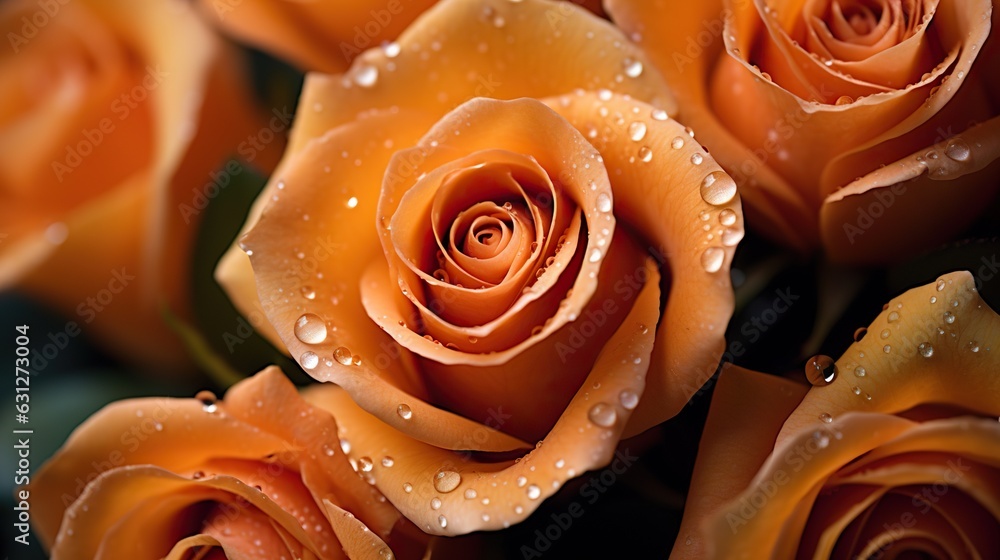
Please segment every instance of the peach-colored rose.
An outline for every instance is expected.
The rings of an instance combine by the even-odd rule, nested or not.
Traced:
[[[266,122],[253,108],[237,63],[185,2],[173,0],[41,2],[16,0],[0,5],[0,28],[8,44],[0,56],[0,80],[4,94],[0,104],[0,280],[0,289],[16,288],[36,297],[74,319],[73,336],[82,328],[128,360],[165,368],[183,360],[184,352],[159,317],[162,302],[182,317],[188,310],[189,247],[198,225],[196,195],[212,182],[211,175],[250,133],[257,133]],[[252,163],[267,166],[281,142],[276,142]]]
[[[614,21],[639,41],[675,90],[681,108],[680,119],[693,128],[740,185],[750,222],[778,242],[807,249],[821,245],[832,259],[856,263],[876,263],[900,259],[954,236],[975,220],[1000,186],[1000,86],[995,69],[998,39],[988,37],[1000,16],[988,0],[819,0],[809,1],[721,0],[681,3],[658,0],[608,0],[607,8]]]
[[[382,46],[391,53],[395,47],[391,42],[422,13],[435,4],[438,0],[353,0],[319,1],[267,0],[199,0],[203,12],[224,30],[237,38],[288,60],[306,70],[333,73],[343,72],[357,56],[367,49]],[[572,0],[599,14],[603,14],[599,0]]]
[[[733,303],[727,268],[744,229],[735,185],[683,127],[669,118],[675,106],[659,74],[616,28],[572,4],[537,0],[447,0],[433,7],[399,38],[399,52],[366,51],[343,76],[309,75],[287,155],[256,204],[242,242],[251,258],[233,249],[216,272],[238,306],[248,313],[262,305],[277,339],[314,378],[339,384],[343,393],[324,393],[324,405],[333,411],[352,444],[352,458],[369,457],[373,482],[393,504],[425,531],[446,534],[501,528],[522,520],[568,479],[609,462],[619,439],[671,418],[716,369]],[[395,458],[390,469],[379,461],[385,454]],[[486,452],[515,452],[498,458]]]
[[[837,376],[830,385],[811,388],[779,378],[732,367],[722,372],[699,449],[681,531],[673,550],[675,558],[897,558],[916,553],[919,558],[1000,558],[1000,422],[1000,359],[1000,319],[976,293],[973,277],[965,272],[946,274],[931,284],[913,289],[892,300],[869,327],[867,334],[836,361]]]
[[[211,549],[218,549],[226,558],[368,558],[421,557],[428,539],[405,522],[377,491],[359,477],[341,449],[337,424],[331,415],[306,403],[278,368],[271,367],[229,389],[224,400],[147,398],[123,401],[107,406],[78,428],[58,453],[35,475],[29,488],[35,529],[54,559],[133,558],[216,558]],[[316,395],[335,387],[325,386],[312,389]]]

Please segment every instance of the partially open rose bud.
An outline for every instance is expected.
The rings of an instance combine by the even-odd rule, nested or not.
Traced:
[[[661,78],[615,28],[570,3],[449,0],[438,4],[401,36],[396,52],[368,51],[345,76],[309,76],[289,153],[260,198],[242,241],[254,270],[248,271],[245,255],[230,253],[218,273],[242,309],[261,304],[280,342],[316,380],[335,382],[344,391],[324,393],[322,405],[334,412],[356,458],[387,498],[425,531],[446,534],[503,528],[523,519],[568,479],[609,462],[619,438],[644,430],[676,414],[716,369],[733,303],[727,267],[744,230],[735,184],[684,127],[668,117],[674,106]],[[581,56],[570,59],[533,48],[540,40]]]

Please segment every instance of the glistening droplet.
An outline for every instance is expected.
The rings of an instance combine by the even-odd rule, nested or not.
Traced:
[[[735,196],[737,192],[735,181],[722,171],[714,171],[705,176],[701,184],[700,191],[702,198],[708,203],[717,206],[725,204],[731,201]]]
[[[833,382],[837,373],[837,368],[835,362],[831,357],[824,355],[816,355],[809,359],[805,366],[805,373],[808,380],[813,386],[826,386]]]
[[[436,490],[442,493],[447,493],[456,489],[460,484],[462,479],[460,473],[453,471],[439,471],[434,477],[433,483]]]
[[[294,326],[294,335],[302,342],[308,344],[319,344],[326,340],[328,332],[326,325],[322,318],[312,313],[305,313],[299,317]]]
[[[614,426],[617,420],[617,414],[613,406],[604,403],[597,403],[591,407],[588,413],[589,420],[596,425],[608,428]]]

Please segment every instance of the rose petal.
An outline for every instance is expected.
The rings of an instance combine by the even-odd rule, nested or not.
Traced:
[[[732,312],[732,298],[727,271],[735,246],[743,237],[742,216],[735,187],[707,152],[677,123],[642,102],[615,95],[583,94],[550,99],[546,102],[581,131],[600,130],[591,140],[599,149],[611,181],[615,216],[630,226],[670,272],[670,291],[653,355],[655,375],[649,376],[647,393],[651,397],[641,402],[625,434],[634,435],[675,415],[715,371],[725,345],[723,332]],[[728,185],[734,188],[708,192],[711,205],[702,193],[707,178],[718,177],[716,186]],[[640,140],[633,140],[634,122],[642,123],[646,130]],[[678,139],[684,144],[674,148]]]
[[[968,272],[955,272],[940,277],[937,282],[909,290],[889,303],[869,327],[865,337],[853,344],[835,364],[841,374],[827,387],[813,388],[787,421],[778,439],[778,443],[815,423],[822,413],[835,417],[854,410],[896,413],[927,403],[952,404],[987,415],[1000,416],[1000,381],[994,373],[995,367],[986,348],[996,348],[1000,342],[1000,319],[976,293],[973,277]],[[954,382],[954,371],[963,371],[961,384]],[[862,366],[865,376],[859,378],[855,372]]]
[[[200,0],[200,5],[204,13],[226,31],[241,40],[293,61],[301,68],[312,71],[337,72],[343,71],[354,57],[367,47],[379,45],[392,40],[425,10],[434,4],[437,0],[373,1],[343,3],[334,7],[325,3],[270,0],[242,0],[237,4],[220,3],[214,0]]]
[[[610,88],[671,111],[676,107],[665,83],[640,49],[631,44],[617,28],[568,2],[537,0],[510,2],[499,0],[454,0],[437,4],[399,36],[400,53],[393,58],[376,48],[361,54],[344,76],[310,75],[299,106],[307,109],[318,103],[325,109],[298,120],[291,142],[291,152],[299,150],[304,142],[369,110],[402,106],[440,116],[470,98],[486,96],[501,99],[554,95],[578,89]],[[639,62],[643,71],[636,77],[625,77],[627,65]],[[376,82],[367,87],[372,67],[377,70]],[[552,45],[540,57],[537,44]],[[430,84],[416,89],[411,84]]]
[[[950,238],[967,227],[977,217],[967,209],[986,206],[994,197],[1000,185],[995,181],[1000,155],[1000,117],[974,126],[957,136],[948,138],[874,171],[842,188],[826,198],[820,211],[821,229],[824,244],[832,260],[862,263],[873,263],[905,258],[914,248],[927,247]],[[908,226],[914,215],[920,215],[927,226],[915,229]]]
[[[720,374],[702,436],[682,522],[671,556],[679,558],[703,558],[707,544],[700,528],[705,519],[715,510],[733,498],[748,486],[757,470],[766,459],[772,448],[774,439],[782,424],[807,391],[806,387],[779,377],[762,374],[727,364]]]
[[[803,428],[776,443],[773,451],[746,489],[712,514],[706,527],[706,538],[712,554],[722,557],[732,557],[744,554],[762,554],[793,557],[813,503],[823,483],[843,465],[911,429],[915,424],[907,420],[882,414],[852,412],[843,415],[830,424],[824,424],[818,418],[809,429]],[[763,494],[762,484],[780,484],[780,490],[767,495],[761,506],[754,506],[748,511],[739,509],[755,494]],[[777,532],[773,522],[774,518],[784,520]],[[737,531],[740,538],[731,538]]]
[[[650,279],[639,294],[629,315],[604,349],[589,377],[544,441],[517,462],[505,461],[480,462],[469,456],[457,455],[412,439],[359,408],[345,391],[331,385],[318,386],[305,391],[307,400],[334,413],[351,445],[352,457],[371,461],[372,481],[393,504],[425,531],[434,534],[456,535],[483,529],[498,529],[521,521],[568,479],[584,471],[606,465],[612,458],[618,438],[631,413],[632,396],[641,396],[653,339],[652,331],[645,326],[655,323],[659,295],[657,266],[650,259],[646,269]],[[393,458],[388,467],[381,460],[387,453]],[[640,357],[640,363],[635,364],[631,357]]]
[[[381,539],[352,514],[328,500],[324,500],[323,504],[327,509],[327,514],[337,538],[347,556],[352,559],[365,560],[383,560],[393,557],[392,552],[385,542]]]
[[[264,304],[270,323],[276,327],[283,344],[303,364],[306,351],[316,354],[313,375],[321,380],[335,382],[351,391],[361,405],[387,422],[423,440],[444,447],[459,445],[474,433],[488,433],[483,449],[493,451],[521,448],[525,443],[460,417],[426,404],[426,391],[411,362],[365,314],[358,292],[364,267],[360,265],[379,253],[375,202],[381,178],[393,150],[385,145],[412,145],[429,124],[425,116],[393,111],[378,113],[330,132],[327,136],[311,144],[283,171],[278,172],[273,183],[278,198],[243,240],[254,264],[259,291],[269,296]],[[322,341],[311,345],[295,336],[295,326],[305,311],[333,324]],[[396,412],[401,403],[411,408],[414,417],[410,422]],[[333,357],[339,347],[347,353],[348,366]],[[358,355],[360,364],[353,364],[353,356]],[[338,186],[331,188],[327,181],[335,181]],[[289,294],[288,302],[279,294]]]
[[[607,0],[607,9],[618,26],[630,35],[639,37],[638,42],[668,79],[678,100],[681,112],[677,118],[694,129],[705,144],[711,146],[713,156],[728,169],[740,188],[740,195],[746,202],[748,216],[767,237],[804,249],[817,243],[812,231],[813,214],[802,194],[798,193],[791,183],[768,165],[779,151],[776,143],[774,150],[757,155],[743,144],[715,115],[708,98],[709,77],[724,47],[720,37],[725,17],[721,1],[692,2],[681,6],[661,0]],[[659,26],[649,22],[667,22],[679,29],[698,29],[713,40],[703,47],[696,42],[693,48],[688,42],[689,34],[660,31]],[[780,133],[794,132],[798,119],[785,118]]]

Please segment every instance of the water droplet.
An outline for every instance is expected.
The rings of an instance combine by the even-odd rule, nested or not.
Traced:
[[[631,410],[635,409],[639,401],[639,396],[633,391],[627,389],[620,392],[619,396],[619,400],[623,408],[627,410]]]
[[[737,215],[733,210],[728,208],[725,208],[720,211],[718,218],[719,222],[724,226],[730,226],[734,225],[737,219]]]
[[[526,491],[528,498],[534,500],[539,498],[541,494],[540,488],[536,485],[533,484],[528,486]]]
[[[673,138],[671,142],[671,147],[674,149],[680,149],[684,146],[685,142],[683,138],[679,136],[674,138]]]
[[[817,430],[813,433],[812,437],[817,447],[821,449],[825,448],[829,445],[830,441],[829,436],[822,431]]]
[[[358,198],[354,196],[350,197],[349,197],[346,203],[347,207],[351,209],[356,208],[359,202]]]
[[[867,328],[863,327],[856,329],[853,336],[853,341],[857,342],[864,338],[867,332]]]
[[[946,284],[944,280],[938,280],[936,284],[936,289],[939,293],[940,292],[944,290],[946,286]]]
[[[365,456],[359,458],[358,463],[359,467],[362,472],[371,472],[373,468],[373,463],[372,458]]]
[[[319,358],[318,355],[311,351],[307,351],[302,354],[299,361],[304,369],[311,370],[318,366],[319,362]]]
[[[413,485],[407,482],[403,484],[403,488],[405,493],[411,493],[413,490]]]
[[[217,398],[215,394],[210,391],[204,390],[198,392],[195,397],[202,405],[204,411],[208,413],[213,413],[217,411]]]
[[[590,408],[588,415],[589,420],[596,425],[608,428],[614,426],[617,420],[617,414],[615,410],[612,406],[602,402],[594,405]]]
[[[963,162],[968,160],[971,152],[969,147],[965,142],[956,139],[947,146],[944,153],[950,158],[956,161]]]
[[[737,192],[737,188],[735,182],[727,175],[721,171],[715,171],[705,176],[701,184],[701,197],[708,203],[717,206],[725,204],[731,201],[735,196]]]
[[[410,407],[406,404],[400,404],[397,408],[397,413],[402,419],[407,420],[412,419],[412,411]]]
[[[969,341],[968,346],[969,350],[974,353],[978,353],[980,349],[978,342],[974,341]]]
[[[612,201],[610,195],[605,192],[601,192],[597,197],[596,201],[597,205],[597,209],[601,212],[610,212],[612,209]]]
[[[886,320],[890,323],[897,321],[898,321],[899,317],[899,313],[895,311],[891,312],[890,312]]]
[[[516,479],[516,483],[518,487],[524,487],[527,483],[527,478],[524,476],[520,476]]]
[[[365,65],[358,69],[354,76],[354,80],[357,85],[367,88],[374,86],[377,82],[378,78],[378,70],[375,66]]]
[[[433,482],[435,489],[442,493],[447,493],[451,492],[457,488],[461,482],[462,478],[458,472],[452,471],[441,471],[436,474]]]
[[[464,495],[465,499],[471,500],[476,498],[478,494],[476,490],[471,488],[465,490]]]
[[[808,380],[813,386],[824,386],[833,382],[837,373],[837,367],[834,361],[831,357],[824,355],[816,355],[809,359],[805,366],[805,373]]]
[[[437,510],[441,508],[442,504],[442,501],[437,497],[433,497],[430,502],[430,506],[433,510]]]
[[[328,334],[326,325],[322,318],[312,313],[306,313],[299,317],[294,326],[294,333],[297,338],[304,343],[309,344],[318,344],[326,340]]]
[[[833,417],[828,413],[824,413],[819,414],[819,419],[824,423],[832,423],[833,419]]]
[[[886,339],[891,335],[891,331],[888,329],[883,329],[880,334],[880,335],[882,339]]]
[[[353,356],[351,352],[348,348],[341,346],[334,350],[333,356],[337,361],[343,365],[351,365],[353,360]]]
[[[723,265],[725,254],[723,249],[716,247],[710,247],[705,249],[701,256],[701,262],[702,266],[706,272],[711,273],[719,271]]]
[[[302,286],[300,291],[304,298],[308,300],[314,300],[316,296],[316,292],[312,287],[308,286]]]
[[[591,252],[588,259],[590,263],[595,263],[601,260],[602,256],[602,251],[598,248],[594,248]]]
[[[953,313],[949,311],[943,314],[943,318],[946,323],[950,324],[954,323],[955,319],[955,317]]]
[[[918,345],[918,351],[922,357],[928,358],[932,356],[934,351],[933,347],[929,342],[925,342]]]
[[[388,547],[384,547],[379,550],[379,560],[395,560],[394,554],[392,552]]]
[[[841,96],[836,100],[835,104],[839,106],[842,105],[846,105],[850,104],[854,102],[854,100],[851,96],[847,96],[845,95],[846,96]]]
[[[637,60],[633,60],[629,58],[625,58],[623,61],[624,70],[626,75],[631,78],[635,78],[640,76],[643,71],[643,66],[641,62]]]
[[[394,464],[394,459],[390,456],[385,456],[381,461],[382,466],[387,468],[391,468]]]
[[[888,345],[883,346],[883,352],[887,354],[891,352],[891,345],[886,344]]]
[[[647,146],[641,146],[638,151],[638,155],[641,162],[647,163],[651,161],[653,157],[653,151]]]
[[[400,54],[401,50],[401,46],[396,42],[390,42],[383,45],[383,51],[386,56],[390,58],[394,58]]]
[[[469,336],[468,339],[469,343],[470,343],[474,344],[478,342],[478,338],[474,336]]]
[[[637,142],[642,140],[645,136],[647,131],[647,127],[645,123],[638,121],[631,123],[628,128],[628,132],[629,136],[632,140]]]
[[[651,111],[651,116],[654,120],[661,121],[666,121],[669,117],[666,111],[659,109],[655,109]]]
[[[742,229],[730,228],[726,228],[720,237],[720,240],[724,246],[730,247],[738,244],[744,237],[745,233]]]
[[[704,159],[702,155],[698,153],[696,153],[692,155],[690,159],[692,164],[696,165],[700,165],[703,161]]]

